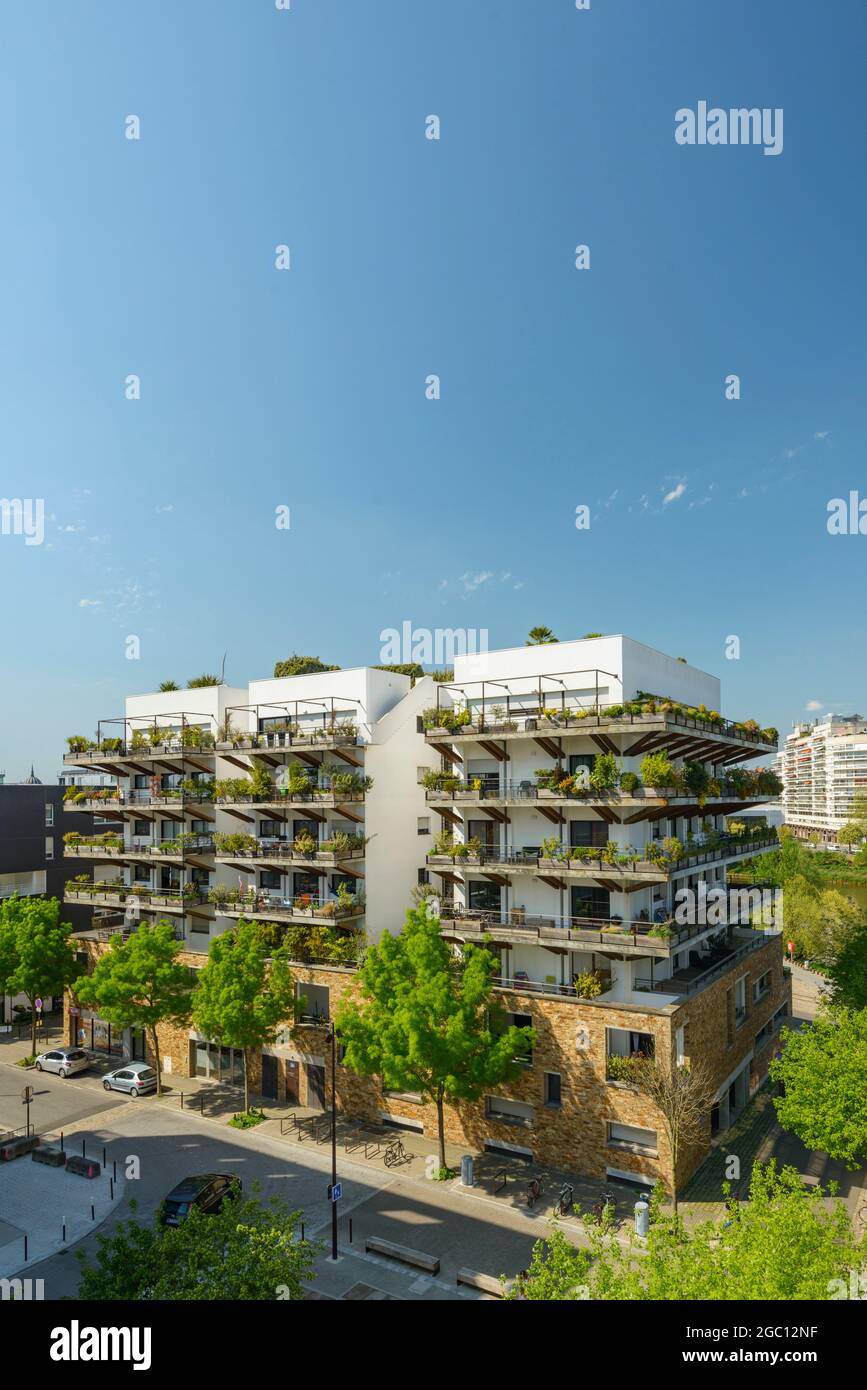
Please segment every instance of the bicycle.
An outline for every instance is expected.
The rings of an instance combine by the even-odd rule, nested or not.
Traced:
[[[595,1202],[592,1210],[594,1219],[598,1225],[603,1225],[609,1217],[609,1212],[612,1219],[616,1212],[616,1201],[614,1196],[609,1190],[603,1190]]]
[[[387,1145],[384,1155],[384,1163],[386,1167],[390,1167],[402,1162],[409,1161],[409,1157],[400,1139],[395,1139]]]
[[[532,1178],[528,1184],[526,1192],[526,1206],[531,1209],[537,1199],[541,1196],[542,1188],[541,1181],[537,1178]]]
[[[572,1212],[574,1201],[574,1193],[572,1185],[564,1182],[561,1187],[556,1208],[556,1213],[562,1216],[567,1216]]]

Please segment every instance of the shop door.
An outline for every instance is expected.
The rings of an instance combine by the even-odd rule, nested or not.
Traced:
[[[299,1065],[298,1060],[286,1060],[284,1069],[285,1073],[285,1081],[286,1103],[290,1105],[298,1105],[300,1100]]]
[[[278,1092],[278,1062],[275,1056],[262,1053],[261,1093],[263,1098],[276,1101]]]
[[[325,1110],[325,1069],[323,1065],[307,1064],[308,1097],[307,1103],[310,1108]]]

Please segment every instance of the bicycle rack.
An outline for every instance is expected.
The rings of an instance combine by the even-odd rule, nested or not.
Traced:
[[[501,1168],[494,1176],[494,1182],[496,1185],[494,1189],[494,1195],[496,1195],[507,1186],[508,1180],[508,1175],[505,1168]]]

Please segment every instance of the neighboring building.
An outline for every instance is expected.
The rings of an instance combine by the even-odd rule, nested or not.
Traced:
[[[820,720],[799,725],[788,737],[778,759],[778,769],[783,785],[783,807],[785,823],[800,838],[817,840],[825,844],[836,844],[836,833],[850,817],[854,796],[867,794],[867,721],[859,715],[828,715]]]
[[[63,856],[62,834],[69,826],[86,835],[92,829],[93,817],[88,813],[64,814],[63,790],[60,785],[47,785],[40,782],[32,770],[25,782],[15,784],[0,782],[0,900],[15,896],[49,896],[64,901],[64,888],[71,867]],[[89,925],[89,914],[84,908],[64,907],[63,917],[78,930]],[[0,995],[0,1022],[9,1022],[13,1000]]]
[[[740,765],[776,751],[776,733],[721,718],[717,679],[621,636],[458,657],[451,687],[366,669],[129,699],[118,743],[75,758],[121,779],[115,803],[99,807],[116,818],[123,837],[108,847],[82,846],[81,858],[116,861],[122,880],[72,895],[115,911],[135,903],[141,916],[173,916],[190,965],[200,964],[209,940],[242,913],[272,923],[291,946],[308,1015],[254,1062],[254,1081],[265,1096],[316,1107],[325,1105],[331,1082],[322,1026],[358,982],[353,961],[362,942],[400,929],[414,886],[438,899],[443,933],[456,949],[485,940],[498,957],[497,989],[507,1018],[536,1027],[537,1043],[516,1081],[448,1114],[449,1138],[604,1178],[672,1182],[670,1155],[659,1115],[625,1078],[624,1059],[635,1053],[707,1061],[717,1085],[706,1137],[729,1126],[763,1078],[791,999],[778,932],[754,929],[742,907],[709,924],[683,924],[677,892],[725,888],[727,866],[775,845],[775,834],[761,826],[743,837],[726,834],[725,818],[764,804],[776,788],[774,774]],[[343,1107],[356,1116],[435,1133],[435,1113],[411,1097],[388,1095],[340,1067],[336,1087]],[[242,1059],[188,1028],[165,1029],[164,1062],[171,1071],[238,1080]],[[641,782],[642,758],[649,753],[666,754],[675,768],[668,787]],[[97,1018],[70,1020],[85,1042],[106,1030]],[[678,1181],[685,1181],[707,1146],[684,1155]],[[98,929],[86,946],[91,956],[103,949]],[[135,1040],[120,1037],[112,1046],[132,1050]]]

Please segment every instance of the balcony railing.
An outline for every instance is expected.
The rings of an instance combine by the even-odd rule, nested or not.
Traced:
[[[190,885],[182,889],[164,889],[118,883],[111,884],[70,882],[65,885],[64,900],[72,902],[124,903],[131,900],[147,907],[187,908],[207,901],[204,891],[197,886]]]
[[[237,860],[258,859],[284,862],[301,866],[319,866],[326,868],[350,861],[365,859],[365,850],[362,846],[338,850],[320,850],[305,852],[296,849],[290,840],[261,839],[252,844],[234,848],[217,845],[216,854],[217,860]]]
[[[687,850],[678,858],[670,858],[661,853],[654,859],[643,858],[641,854],[615,853],[612,859],[593,847],[564,847],[554,855],[544,855],[535,847],[507,851],[487,849],[463,853],[458,844],[450,851],[430,851],[425,858],[430,865],[449,864],[458,869],[488,867],[544,873],[581,873],[645,877],[658,880],[667,878],[672,873],[707,863],[719,862],[743,855],[751,855],[778,846],[777,834],[769,833],[765,836],[726,836],[712,848],[702,846]]]
[[[519,907],[507,913],[496,910],[476,910],[444,905],[441,914],[443,925],[450,923],[463,934],[470,932],[496,936],[498,932],[510,935],[519,934],[530,941],[548,939],[573,941],[579,944],[612,946],[627,941],[636,946],[676,949],[683,943],[708,930],[705,925],[680,926],[670,917],[661,922],[642,920],[623,920],[618,917],[603,918],[529,914]]]
[[[154,790],[148,788],[132,789],[118,789],[110,794],[87,797],[82,801],[64,799],[64,810],[79,811],[83,809],[93,809],[98,812],[101,807],[148,806],[153,807],[195,805],[213,803],[213,789],[206,786],[198,789],[162,788]],[[107,789],[94,789],[103,793]]]
[[[641,801],[669,804],[673,807],[697,805],[697,794],[669,787],[657,788],[643,785],[630,790],[615,788],[600,790],[590,787],[573,789],[527,780],[519,782],[475,779],[480,785],[461,782],[457,778],[443,776],[444,785],[426,788],[426,800],[431,803],[476,803],[484,801],[534,802],[539,801],[552,802],[565,801],[591,805],[595,803],[608,804]],[[719,778],[721,785],[720,796],[702,794],[702,806],[713,807],[717,801],[747,803],[752,802],[773,803],[774,795],[757,790],[739,791],[735,785]]]
[[[362,790],[354,790],[342,791],[338,788],[317,786],[307,790],[293,790],[283,787],[275,787],[267,793],[253,795],[240,793],[216,797],[217,805],[268,805],[315,804],[332,805],[364,801],[366,793]]]
[[[229,890],[218,887],[209,891],[208,900],[216,906],[217,911],[225,915],[263,915],[276,920],[311,921],[342,923],[357,919],[364,915],[365,906],[362,898],[343,904],[336,898],[327,899],[308,894],[302,894],[291,897],[264,890],[253,891]]]
[[[149,841],[132,841],[128,843],[114,839],[106,840],[97,837],[64,844],[64,856],[88,858],[140,858],[145,856],[160,860],[181,860],[188,852],[213,853],[213,835],[197,834],[181,839],[162,842],[156,845]]]

